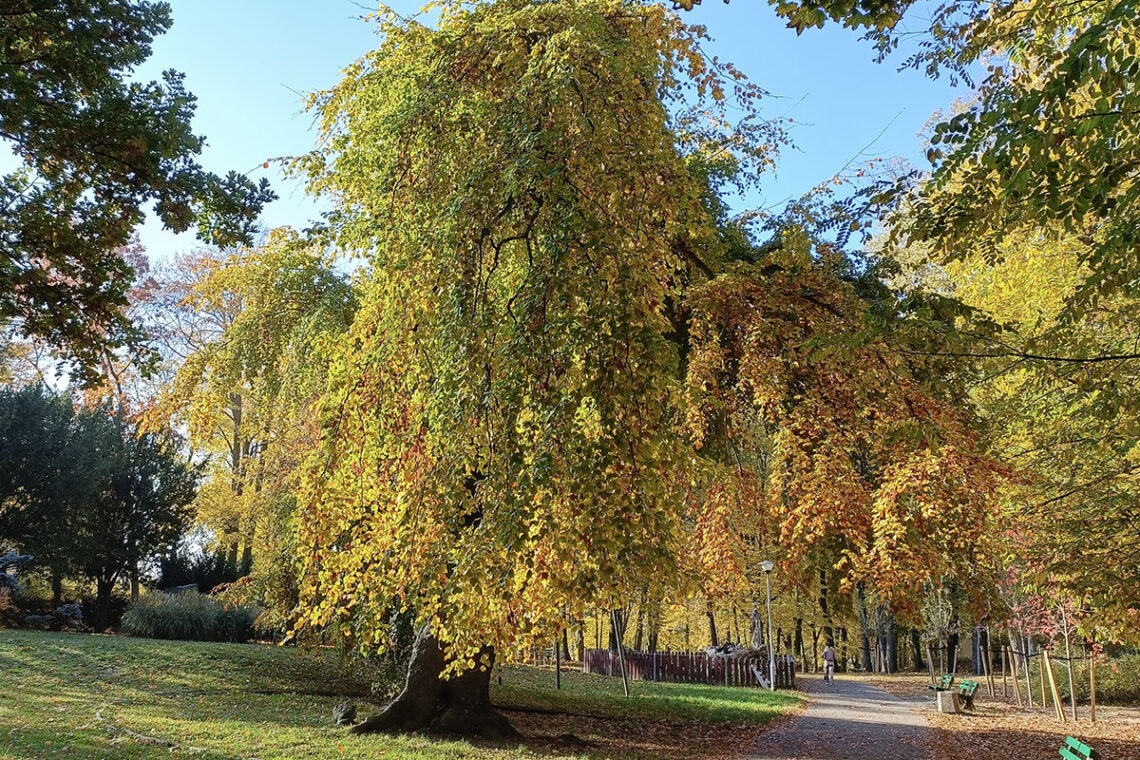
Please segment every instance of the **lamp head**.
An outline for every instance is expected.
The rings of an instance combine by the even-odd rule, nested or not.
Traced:
[[[766,573],[770,573],[774,569],[775,565],[774,561],[769,560],[765,560],[760,563],[760,568]]]

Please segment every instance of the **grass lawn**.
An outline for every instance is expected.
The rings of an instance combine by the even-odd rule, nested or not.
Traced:
[[[757,734],[757,726],[801,704],[799,696],[751,690],[672,684],[632,684],[633,696],[625,700],[619,679],[564,672],[562,692],[554,691],[553,671],[509,666],[492,694],[524,736],[508,746],[414,736],[353,736],[331,724],[332,707],[360,687],[338,677],[334,656],[259,645],[213,644],[0,630],[0,760],[108,758],[116,760],[194,757],[204,760],[346,758],[399,760],[544,758],[727,757]],[[376,708],[356,698],[363,715]]]

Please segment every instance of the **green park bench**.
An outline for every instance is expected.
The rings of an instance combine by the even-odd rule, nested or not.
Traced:
[[[928,688],[934,691],[947,691],[951,689],[955,676],[952,674],[942,674],[939,684],[929,684]]]
[[[1096,750],[1071,736],[1066,736],[1065,742],[1059,750],[1059,754],[1066,760],[1096,760],[1099,756]]]
[[[958,693],[963,702],[965,709],[973,711],[974,707],[974,698],[979,686],[979,682],[973,680],[963,679],[958,686]]]

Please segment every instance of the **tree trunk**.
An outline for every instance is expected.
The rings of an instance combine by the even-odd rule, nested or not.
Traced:
[[[572,660],[569,645],[568,630],[564,627],[561,637],[562,655],[563,661],[568,661]]]
[[[806,672],[807,668],[806,655],[803,637],[803,618],[795,618],[794,646],[793,653],[799,655],[801,660],[801,670]]]
[[[834,647],[835,643],[832,621],[828,600],[828,579],[826,570],[821,570],[819,574],[819,593],[818,602],[822,617],[823,627],[822,631],[826,645]]]
[[[103,579],[101,578],[96,581],[97,591],[96,602],[93,621],[95,632],[103,632],[109,624],[110,608],[114,583],[114,579]]]
[[[947,655],[946,672],[956,673],[956,669],[958,656],[959,636],[958,632],[954,630],[947,636]]]
[[[644,595],[643,600],[638,610],[635,627],[635,634],[633,648],[636,651],[642,651],[642,647],[644,636],[644,621],[645,617],[644,604]]]
[[[56,609],[62,605],[62,573],[53,568],[52,573],[52,610]]]
[[[140,580],[137,560],[131,568],[130,575],[130,596],[132,603],[138,600],[140,593]]]
[[[862,582],[857,583],[857,595],[859,608],[860,624],[862,667],[864,672],[873,672],[873,664],[871,656],[871,636],[869,630],[869,625],[868,614],[866,606],[866,599],[865,590]]]
[[[623,637],[625,625],[625,610],[615,609],[610,616],[609,629],[609,644],[608,648],[612,651],[617,652],[619,641],[624,645]],[[615,628],[615,622],[622,627],[620,631]]]
[[[921,672],[926,670],[926,665],[923,659],[921,651],[921,635],[918,629],[912,627],[910,633],[911,645],[914,653],[913,662],[913,668],[914,672]]]
[[[441,675],[447,663],[438,642],[425,626],[416,635],[404,687],[400,694],[380,712],[352,728],[352,733],[422,731],[497,739],[513,737],[518,735],[507,719],[492,707],[489,696],[489,688],[495,653],[491,647],[485,647],[476,659],[480,666],[444,680]]]
[[[706,606],[706,613],[708,621],[709,638],[712,646],[717,646],[719,642],[718,639],[716,623],[711,601]]]
[[[648,637],[647,649],[651,652],[658,652],[659,640],[659,635],[661,624],[661,616],[659,604],[655,604],[649,616]]]

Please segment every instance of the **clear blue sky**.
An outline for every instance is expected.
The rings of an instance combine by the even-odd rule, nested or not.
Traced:
[[[202,162],[213,171],[236,170],[270,178],[281,199],[267,208],[261,221],[269,227],[287,224],[302,228],[320,212],[297,183],[287,183],[275,168],[261,169],[266,159],[303,153],[313,146],[312,116],[301,113],[301,94],[333,84],[344,67],[376,45],[374,26],[359,19],[375,7],[366,0],[172,0],[174,27],[156,42],[154,56],[138,74],[153,79],[164,68],[185,72],[189,89],[199,97],[194,129],[209,140]],[[790,117],[795,148],[785,151],[776,172],[768,177],[762,197],[749,202],[777,206],[831,177],[853,159],[902,157],[923,167],[918,132],[935,110],[946,108],[957,95],[945,80],[933,81],[913,71],[897,72],[898,57],[881,65],[874,62],[874,50],[855,32],[834,26],[796,36],[762,0],[737,0],[730,5],[707,0],[687,17],[706,26],[714,39],[711,53],[735,62],[750,78],[773,94],[764,107],[767,117]],[[140,235],[151,256],[160,259],[195,245],[192,234],[174,236],[149,221]],[[391,0],[390,5],[400,12],[413,12],[420,0]]]

